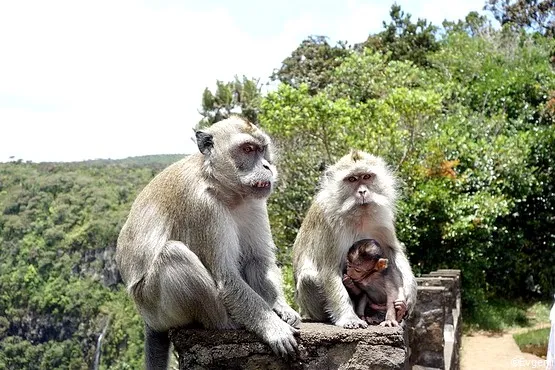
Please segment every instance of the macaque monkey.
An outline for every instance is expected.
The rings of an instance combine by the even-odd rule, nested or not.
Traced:
[[[405,303],[397,300],[397,294],[399,288],[388,274],[388,259],[383,258],[383,252],[377,241],[370,239],[364,239],[355,243],[349,250],[347,254],[347,265],[343,278],[343,282],[354,302],[356,312],[359,317],[370,324],[379,324],[383,326],[397,326],[402,317],[397,317],[395,303],[397,302],[399,313],[404,315],[406,308],[401,306]],[[380,313],[385,311],[385,319],[381,319]]]
[[[343,157],[335,164],[327,169],[323,174],[319,190],[305,217],[293,246],[293,265],[296,288],[296,300],[299,305],[301,317],[318,321],[330,321],[334,324],[346,328],[364,328],[368,326],[367,322],[359,318],[353,308],[350,296],[343,283],[343,273],[345,266],[347,253],[352,244],[361,239],[375,239],[382,248],[384,257],[388,260],[388,275],[398,288],[397,295],[398,316],[403,317],[404,311],[409,311],[413,308],[416,295],[416,282],[402,244],[397,240],[394,223],[395,219],[396,187],[395,178],[382,159],[367,153],[355,150]]]
[[[211,329],[227,329],[243,327],[259,336],[277,355],[294,357],[297,345],[295,336],[301,318],[285,301],[268,218],[266,200],[273,188],[277,173],[273,163],[273,147],[269,137],[256,126],[235,116],[195,133],[199,151],[170,166],[155,177],[140,193],[132,206],[129,216],[120,233],[117,244],[116,261],[128,291],[145,321],[145,336],[146,368],[151,369],[167,368],[170,343],[167,334],[168,328],[196,324]]]

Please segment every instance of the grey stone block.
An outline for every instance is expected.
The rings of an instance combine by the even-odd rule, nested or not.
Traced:
[[[379,326],[372,326],[367,329],[345,329],[322,323],[303,323],[297,340],[299,345],[298,355],[295,360],[285,360],[275,356],[267,345],[263,343],[253,334],[244,330],[215,331],[198,329],[175,329],[170,332],[170,336],[179,355],[180,369],[240,369],[251,370],[258,369],[281,370],[290,369],[323,370],[348,369],[356,370],[387,369],[405,369],[408,362],[407,346],[402,327],[386,328]]]

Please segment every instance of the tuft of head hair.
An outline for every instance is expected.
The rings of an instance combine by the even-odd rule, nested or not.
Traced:
[[[362,154],[359,150],[353,149],[352,149],[350,154],[351,156],[351,160],[354,162],[361,160],[364,158]]]

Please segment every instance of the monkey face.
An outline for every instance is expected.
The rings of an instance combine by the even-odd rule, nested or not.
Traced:
[[[370,172],[365,172],[361,173],[351,174],[344,179],[345,186],[349,187],[352,195],[353,193],[356,204],[362,206],[368,206],[372,200],[372,191],[373,179],[375,178],[375,174]]]
[[[241,186],[246,194],[258,198],[264,198],[270,195],[275,181],[276,169],[269,161],[268,146],[252,138],[248,138],[238,143],[231,149],[234,153],[232,154]]]
[[[378,260],[372,259],[363,259],[361,258],[357,261],[353,261],[353,263],[348,263],[346,271],[347,274],[354,282],[359,283],[363,281],[369,281],[376,273],[380,271],[379,267],[382,266],[378,264]]]
[[[208,168],[208,172],[225,188],[233,191],[243,197],[265,198],[269,196],[277,176],[277,170],[272,164],[273,148],[269,137],[254,125],[241,119],[236,118],[218,122],[205,130],[196,132],[199,149],[205,157],[205,164]]]
[[[360,151],[354,151],[339,160],[336,164],[328,168],[322,178],[321,186],[322,190],[318,195],[321,202],[326,203],[329,207],[342,214],[349,214],[355,217],[384,209],[391,209],[396,197],[395,179],[382,158]]]

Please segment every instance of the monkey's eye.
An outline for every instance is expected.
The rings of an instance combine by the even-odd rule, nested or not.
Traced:
[[[247,153],[253,152],[255,150],[254,146],[250,145],[245,145],[243,148],[244,152]]]
[[[372,176],[372,174],[365,174],[361,177],[365,180],[367,180],[371,178]]]
[[[353,176],[349,176],[347,180],[350,182],[354,182],[357,181],[357,177]]]

